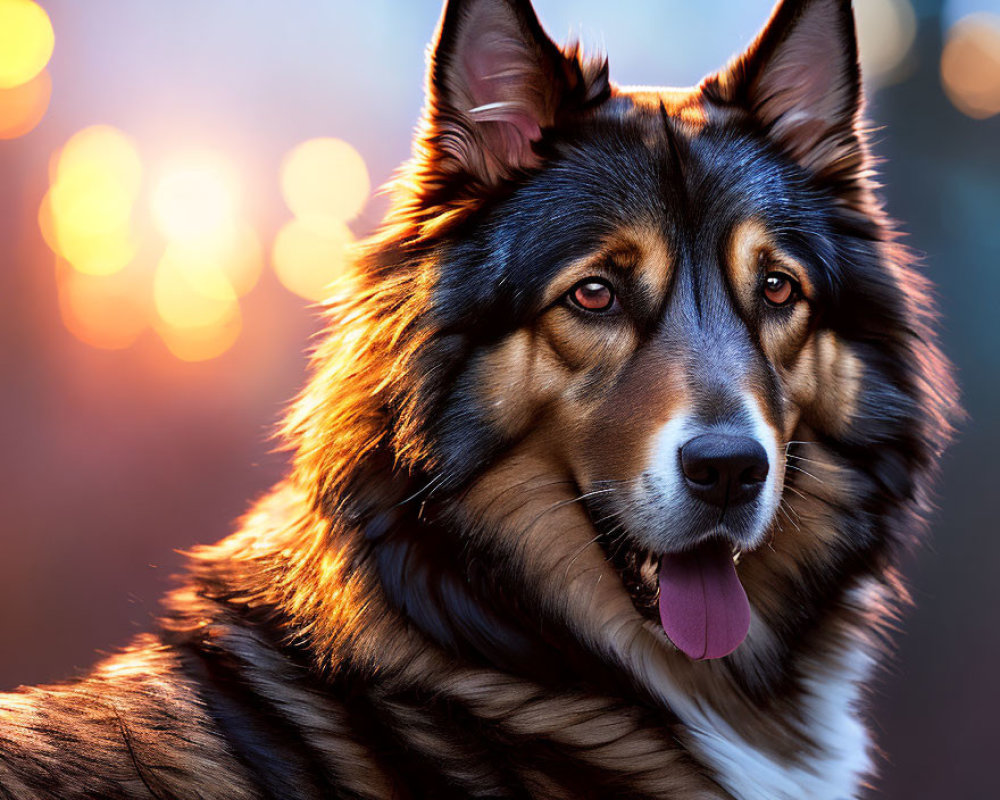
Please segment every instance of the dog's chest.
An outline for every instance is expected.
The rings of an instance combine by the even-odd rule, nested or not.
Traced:
[[[810,678],[804,681],[806,691],[801,707],[802,730],[818,745],[814,753],[795,761],[789,761],[740,736],[723,718],[692,702],[683,709],[682,718],[687,725],[690,749],[715,771],[718,782],[738,800],[850,800],[856,797],[861,781],[871,770],[869,735],[860,718],[859,706],[863,683],[870,671],[872,659],[860,647],[838,659],[837,664],[815,664]]]

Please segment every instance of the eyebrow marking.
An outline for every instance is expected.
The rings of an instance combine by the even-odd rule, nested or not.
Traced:
[[[662,231],[652,224],[634,224],[624,226],[612,232],[592,251],[567,265],[553,278],[543,298],[545,305],[555,302],[562,290],[574,282],[595,275],[602,275],[608,278],[632,275],[636,281],[644,286],[646,292],[658,296],[665,292],[673,272],[673,257]]]
[[[788,273],[799,282],[807,301],[815,296],[813,283],[805,267],[779,247],[764,222],[759,217],[749,217],[737,223],[730,231],[725,268],[737,296],[746,309],[752,308],[754,295],[760,279],[759,258],[763,254],[777,267]]]

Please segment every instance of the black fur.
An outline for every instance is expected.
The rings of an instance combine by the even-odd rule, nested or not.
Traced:
[[[317,349],[315,376],[285,424],[295,463],[289,478],[253,508],[237,534],[195,554],[155,636],[144,637],[83,680],[0,699],[0,798],[152,798],[743,797],[756,791],[700,744],[690,709],[664,699],[669,690],[715,712],[736,740],[800,774],[837,763],[808,709],[813,682],[841,674],[845,652],[871,651],[904,595],[896,573],[897,559],[928,511],[931,479],[955,409],[953,383],[935,342],[929,294],[872,193],[850,1],[785,0],[749,53],[684,97],[630,95],[610,85],[606,63],[551,44],[526,0],[451,0],[431,60],[427,111],[413,159],[397,182],[394,208],[359,260],[348,295],[333,303],[329,338]],[[762,546],[742,554],[739,568],[761,626],[733,656],[708,664],[678,655],[657,624],[656,552],[613,492],[623,481],[598,477],[582,485],[578,441],[599,440],[603,421],[624,431],[662,410],[640,394],[664,378],[642,364],[667,365],[694,386],[691,414],[705,424],[739,427],[749,423],[734,398],[751,383],[776,430],[791,427],[781,511]],[[812,290],[802,343],[830,334],[846,371],[859,364],[849,410],[789,400],[790,378],[804,350],[780,363],[767,341],[796,311],[745,304],[763,290],[734,280],[729,246],[739,224],[756,219],[773,235],[773,247],[802,267]],[[771,65],[814,20],[832,19],[836,69],[825,95],[841,102],[816,141],[779,112],[796,98],[769,85]],[[668,246],[668,282],[653,292],[639,256],[610,257],[596,267],[614,286],[623,310],[617,317],[587,317],[551,288],[566,268],[637,225]],[[548,375],[571,376],[558,396],[527,406],[535,385],[507,387],[496,361],[518,334],[538,342],[551,319],[567,319],[559,335],[605,346],[615,333],[633,337],[627,356],[582,367],[556,346],[530,351],[553,360]],[[479,120],[461,101],[495,85],[462,74],[475,25],[499,27],[502,59],[519,59],[500,118]],[[663,523],[697,532],[715,523],[702,508]],[[495,394],[526,412],[512,421],[496,411]],[[821,394],[851,380],[817,371]],[[617,581],[634,608],[612,607],[619,594],[598,594]],[[600,572],[602,583],[575,571],[579,556]],[[531,453],[527,467],[503,471],[523,449]],[[560,547],[568,553],[545,573],[536,571]],[[750,528],[752,515],[732,513],[734,528]],[[552,408],[575,401],[569,422]]]

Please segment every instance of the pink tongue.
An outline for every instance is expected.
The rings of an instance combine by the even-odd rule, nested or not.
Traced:
[[[708,659],[724,657],[734,651],[746,637],[750,621],[750,610],[747,597],[737,575],[730,548],[721,542],[711,542],[687,552],[662,556],[659,574],[659,610],[664,631],[674,644],[692,659]]]

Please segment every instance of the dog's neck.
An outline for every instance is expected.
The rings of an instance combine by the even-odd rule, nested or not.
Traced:
[[[527,452],[498,464],[436,520],[422,497],[413,498],[417,514],[408,514],[399,500],[362,523],[338,519],[293,481],[280,487],[248,516],[243,531],[204,554],[198,572],[221,595],[238,596],[278,616],[291,637],[304,643],[317,671],[329,675],[360,671],[366,678],[399,688],[446,681],[464,693],[459,699],[500,720],[516,712],[521,694],[544,695],[567,713],[582,704],[606,703],[608,720],[616,717],[624,703],[650,715],[631,735],[652,736],[651,729],[671,730],[698,759],[718,770],[720,783],[743,798],[725,778],[741,753],[774,778],[769,785],[779,787],[808,773],[810,763],[837,761],[853,779],[867,767],[863,729],[856,720],[857,687],[867,662],[861,628],[880,598],[857,591],[830,607],[828,620],[815,625],[797,643],[777,636],[761,613],[756,613],[749,637],[736,656],[721,662],[692,662],[669,646],[659,629],[636,611],[621,581],[593,537],[585,512],[569,486],[551,478],[551,465]],[[459,526],[466,541],[451,544],[480,554],[500,576],[529,592],[524,604],[542,612],[533,619],[518,604],[481,606],[469,612],[496,635],[489,642],[476,638],[473,621],[455,618],[483,599],[473,585],[484,569],[440,551],[433,524]],[[823,731],[848,729],[858,733],[849,753]],[[505,536],[484,536],[489,526],[502,526]],[[406,499],[410,486],[383,493]],[[488,542],[504,544],[505,550],[490,551]]]

